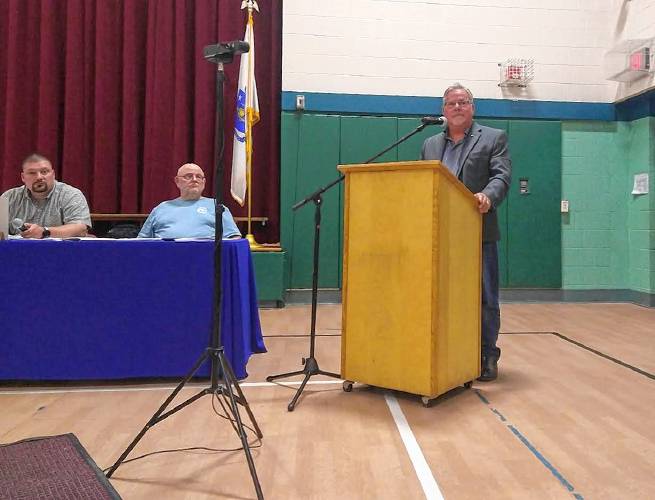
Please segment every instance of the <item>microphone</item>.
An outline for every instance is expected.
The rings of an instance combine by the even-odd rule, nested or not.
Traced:
[[[25,224],[23,220],[19,218],[14,218],[11,223],[13,227],[16,231],[22,232],[27,230],[28,228]]]
[[[227,55],[235,55],[249,52],[250,47],[248,42],[240,40],[205,46],[203,50],[203,57],[206,59],[210,59]]]
[[[447,120],[444,116],[438,117],[427,116],[422,118],[421,117],[421,122],[425,125],[440,125],[444,127],[447,125]]]

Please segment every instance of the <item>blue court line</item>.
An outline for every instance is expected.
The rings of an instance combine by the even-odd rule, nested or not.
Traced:
[[[490,411],[496,415],[510,430],[532,453],[558,480],[568,491],[572,493],[573,497],[578,500],[584,500],[582,494],[576,492],[574,487],[528,440],[525,436],[500,413],[496,408],[492,407],[488,399],[483,396],[477,388],[475,392],[482,402],[489,407]]]

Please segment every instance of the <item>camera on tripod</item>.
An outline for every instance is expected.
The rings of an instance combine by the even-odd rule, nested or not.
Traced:
[[[232,62],[234,55],[236,55],[249,52],[250,46],[248,42],[239,40],[235,41],[215,44],[204,47],[203,52],[203,57],[208,60],[216,62],[220,62],[227,63]]]

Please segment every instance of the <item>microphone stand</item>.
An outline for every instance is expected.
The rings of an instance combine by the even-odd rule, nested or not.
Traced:
[[[216,397],[232,426],[241,440],[258,500],[263,500],[263,493],[257,475],[246,433],[239,413],[238,404],[244,407],[253,426],[252,430],[260,440],[263,436],[224,351],[221,334],[222,278],[221,274],[222,258],[222,235],[223,229],[222,216],[224,208],[222,204],[222,188],[224,137],[223,91],[225,78],[223,64],[232,62],[235,51],[244,47],[231,48],[229,43],[205,47],[205,58],[217,64],[216,91],[215,164],[215,214],[213,319],[211,343],[200,356],[190,371],[146,424],[132,442],[108,471],[106,477],[110,477],[149,429],[161,421],[206,395]],[[210,360],[210,387],[204,389],[170,410],[164,412],[175,397],[207,360]]]
[[[342,181],[346,177],[340,174],[337,179],[320,188],[291,207],[294,212],[311,201],[315,205],[314,228],[313,266],[312,285],[311,315],[310,338],[310,350],[308,358],[302,358],[301,363],[305,366],[302,370],[267,376],[266,380],[270,382],[277,379],[300,375],[306,375],[287,408],[289,412],[293,411],[297,402],[307,383],[312,376],[319,375],[340,379],[341,375],[321,370],[315,357],[316,323],[319,265],[319,252],[322,194]],[[414,135],[422,131],[425,127],[434,123],[424,121],[418,127],[375,155],[365,161],[364,164],[370,163]]]

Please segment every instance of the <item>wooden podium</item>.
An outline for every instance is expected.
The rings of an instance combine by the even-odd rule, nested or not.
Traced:
[[[343,293],[342,376],[346,381],[343,389],[350,390],[352,381],[422,395],[425,406],[433,398],[461,385],[468,386],[480,374],[481,280],[481,217],[473,194],[436,160],[339,166],[345,177]]]

